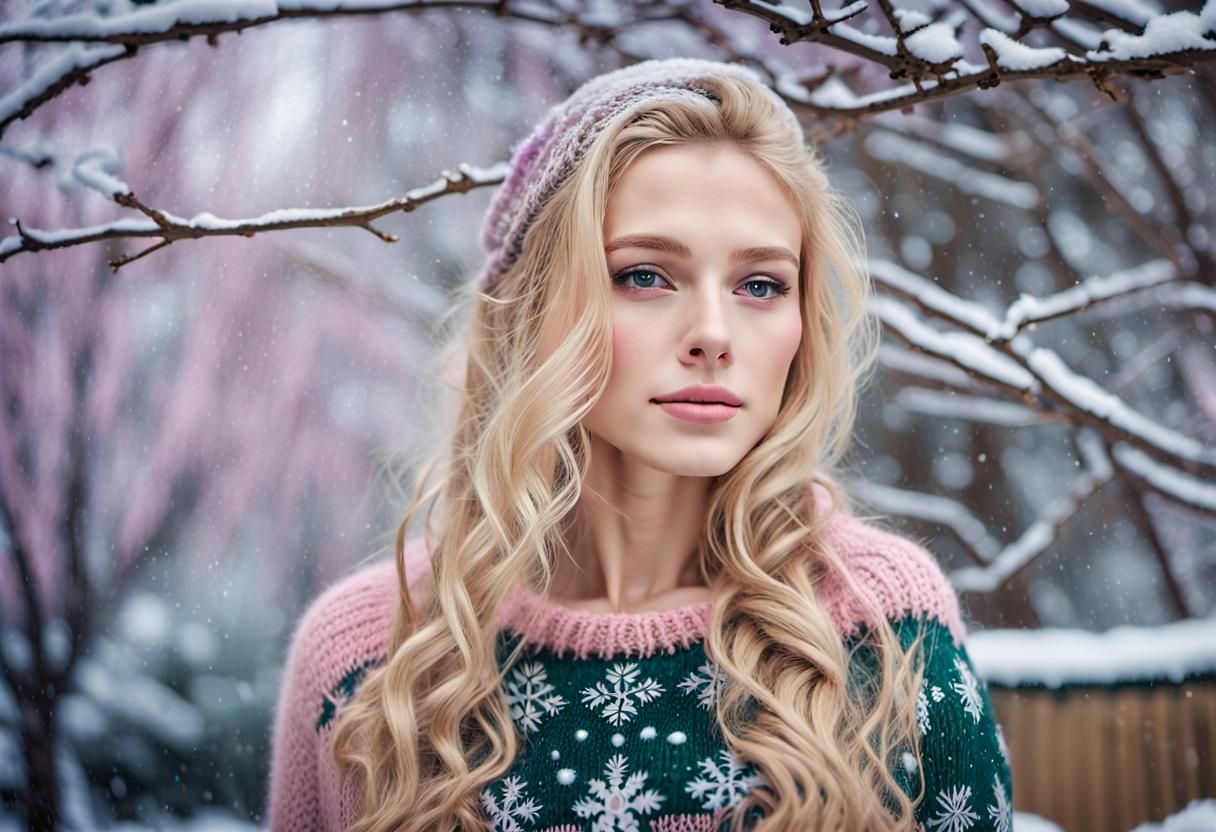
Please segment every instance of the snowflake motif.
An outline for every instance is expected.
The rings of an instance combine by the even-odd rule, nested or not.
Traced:
[[[982,703],[978,682],[967,666],[960,657],[954,656],[954,664],[962,680],[951,685],[959,695],[965,711],[973,717],[974,722],[978,723],[981,719]]]
[[[627,776],[628,760],[623,754],[616,754],[608,762],[604,770],[607,782],[597,779],[590,779],[588,787],[591,796],[582,798],[572,805],[572,810],[581,818],[594,818],[591,832],[637,832],[640,828],[634,813],[647,814],[658,810],[665,797],[652,789],[642,792],[641,788],[649,776],[647,772],[636,772]]]
[[[490,828],[495,832],[522,832],[525,828],[518,820],[525,820],[530,825],[535,822],[538,812],[542,807],[531,798],[525,798],[524,790],[528,783],[520,781],[516,775],[502,779],[503,792],[501,798],[501,804],[489,787],[483,790],[481,796],[482,806],[492,822]]]
[[[698,672],[691,672],[679,685],[682,691],[686,695],[696,692],[698,696],[698,704],[708,710],[712,708],[725,683],[725,679],[712,664],[707,662],[698,667]]]
[[[746,773],[744,762],[729,749],[719,750],[719,755],[724,760],[721,767],[711,758],[705,758],[699,761],[703,775],[692,780],[685,785],[685,790],[692,795],[694,799],[702,801],[702,809],[713,810],[734,806],[754,786],[765,781],[761,775],[753,773]]]
[[[931,727],[930,723],[928,699],[922,686],[921,690],[918,694],[915,707],[918,726],[922,737],[928,733]]]
[[[1009,751],[1002,728],[1001,724],[996,722],[996,731],[999,747],[1004,761],[1007,766],[1010,764],[1009,757]]]
[[[595,686],[583,689],[583,702],[593,709],[603,706],[602,714],[612,725],[617,726],[631,719],[638,711],[633,701],[635,696],[640,703],[647,703],[657,698],[664,692],[664,688],[651,677],[639,684],[635,683],[640,673],[635,662],[628,663],[614,663],[613,667],[606,672],[607,679],[612,685],[612,690],[608,689],[603,682],[597,682]]]
[[[933,685],[931,689],[931,695],[934,702],[940,702],[946,696],[939,686]]]
[[[989,819],[993,821],[996,832],[1011,832],[1012,826],[1012,809],[998,776],[994,774],[993,789],[995,804],[991,804],[987,807]]]
[[[928,825],[929,830],[943,829],[947,832],[964,832],[972,826],[979,817],[972,810],[970,803],[971,790],[970,786],[953,787],[949,792],[941,791],[937,796],[937,801],[942,807],[937,816],[929,820]]]
[[[556,715],[568,703],[559,695],[554,694],[555,687],[547,681],[547,672],[542,663],[532,662],[513,669],[511,676],[507,683],[507,700],[512,718],[525,733],[537,731],[543,717]]]

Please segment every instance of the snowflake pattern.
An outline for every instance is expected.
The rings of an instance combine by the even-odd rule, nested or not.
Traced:
[[[959,656],[954,656],[954,665],[963,681],[952,683],[952,687],[958,694],[966,712],[972,716],[975,723],[980,721],[982,714],[982,700],[978,682],[966,664]]]
[[[996,725],[996,732],[999,748],[1004,762],[1006,766],[1010,766],[1009,750],[1006,742],[1001,724],[998,722]]]
[[[515,775],[502,779],[503,792],[500,800],[488,786],[481,794],[481,804],[492,822],[491,829],[495,832],[522,832],[526,829],[519,821],[524,820],[530,825],[535,822],[537,815],[542,807],[536,803],[534,799],[525,797],[524,790],[527,784]]]
[[[979,817],[972,809],[970,802],[971,786],[962,786],[938,793],[937,801],[941,808],[936,817],[928,821],[928,830],[945,830],[945,832],[964,832],[972,826]]]
[[[553,716],[560,712],[567,703],[563,697],[554,693],[555,687],[547,681],[547,671],[541,662],[530,662],[513,669],[506,686],[506,696],[512,718],[525,733],[534,732],[538,729],[544,716]]]
[[[704,776],[699,776],[686,784],[684,789],[697,800],[702,801],[701,808],[708,810],[715,810],[734,806],[754,786],[763,782],[762,776],[753,772],[748,772],[744,763],[740,758],[728,749],[718,751],[724,762],[720,767],[712,758],[704,758],[698,762]]]
[[[993,790],[995,803],[987,806],[989,819],[993,821],[996,832],[1012,832],[1012,809],[1003,786],[998,775],[994,774],[993,781]]]
[[[928,733],[931,727],[930,723],[928,698],[923,687],[918,694],[915,707],[917,722],[920,733],[922,737]]]
[[[597,682],[594,687],[588,687],[583,690],[583,702],[593,709],[602,707],[601,715],[616,727],[629,720],[639,712],[633,701],[635,697],[641,703],[647,703],[658,698],[666,690],[650,676],[640,685],[637,681],[640,671],[634,662],[614,663],[612,668],[606,672],[607,680],[612,686],[610,691],[603,682]]]
[[[640,829],[638,820],[633,813],[648,814],[658,810],[665,797],[653,789],[641,791],[649,775],[646,771],[627,774],[628,762],[624,755],[616,754],[608,762],[604,770],[607,783],[599,779],[590,779],[588,787],[591,796],[582,798],[572,805],[572,810],[581,818],[594,818],[591,832],[636,832]]]
[[[712,663],[707,662],[701,665],[696,672],[690,672],[679,685],[680,689],[686,695],[696,692],[698,696],[698,704],[708,710],[712,708],[725,682],[725,678]]]
[[[933,685],[931,689],[931,695],[934,702],[940,702],[946,696],[939,686]]]

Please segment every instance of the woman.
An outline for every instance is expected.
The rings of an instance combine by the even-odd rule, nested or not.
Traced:
[[[1009,830],[1012,777],[986,688],[973,674],[957,597],[927,549],[854,514],[838,480],[861,378],[873,365],[878,336],[864,309],[868,286],[861,231],[789,108],[748,69],[706,60],[645,61],[593,79],[556,107],[515,151],[481,230],[487,263],[472,284],[469,329],[454,344],[464,362],[448,441],[423,472],[397,534],[396,559],[364,565],[316,598],[296,628],[275,721],[270,808],[272,829],[439,830]],[[409,523],[429,500],[424,533],[407,539]]]

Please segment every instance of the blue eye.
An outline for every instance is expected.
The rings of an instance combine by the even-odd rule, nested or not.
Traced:
[[[645,289],[654,288],[658,285],[656,279],[668,284],[668,281],[652,269],[644,268],[634,268],[621,271],[611,277],[614,285],[623,287],[625,291],[632,293],[638,293]],[[772,302],[789,293],[791,288],[783,281],[772,279],[751,279],[742,284],[749,287],[755,285],[770,287],[774,292],[767,296],[755,295],[749,289],[749,297],[759,300]],[[631,277],[635,279],[635,286],[625,285]]]
[[[789,289],[785,284],[778,281],[770,280],[749,280],[744,285],[746,286],[755,284],[757,285],[770,287],[775,291],[773,295],[757,299],[771,300],[789,293]]]
[[[613,281],[615,285],[620,286],[630,278],[640,275],[651,275],[666,283],[667,282],[662,276],[650,269],[634,269],[621,272],[613,276]],[[652,288],[655,284],[652,282],[643,282],[643,288]]]

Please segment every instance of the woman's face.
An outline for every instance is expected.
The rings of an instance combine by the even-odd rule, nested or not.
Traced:
[[[584,420],[588,430],[632,460],[675,475],[708,477],[726,473],[763,438],[776,419],[786,379],[802,335],[798,279],[802,232],[793,203],[760,165],[731,144],[710,147],[672,146],[648,150],[627,168],[609,198],[603,230],[613,298],[613,367],[606,391]],[[740,400],[740,406],[661,405],[655,400],[694,385],[722,385]]]

